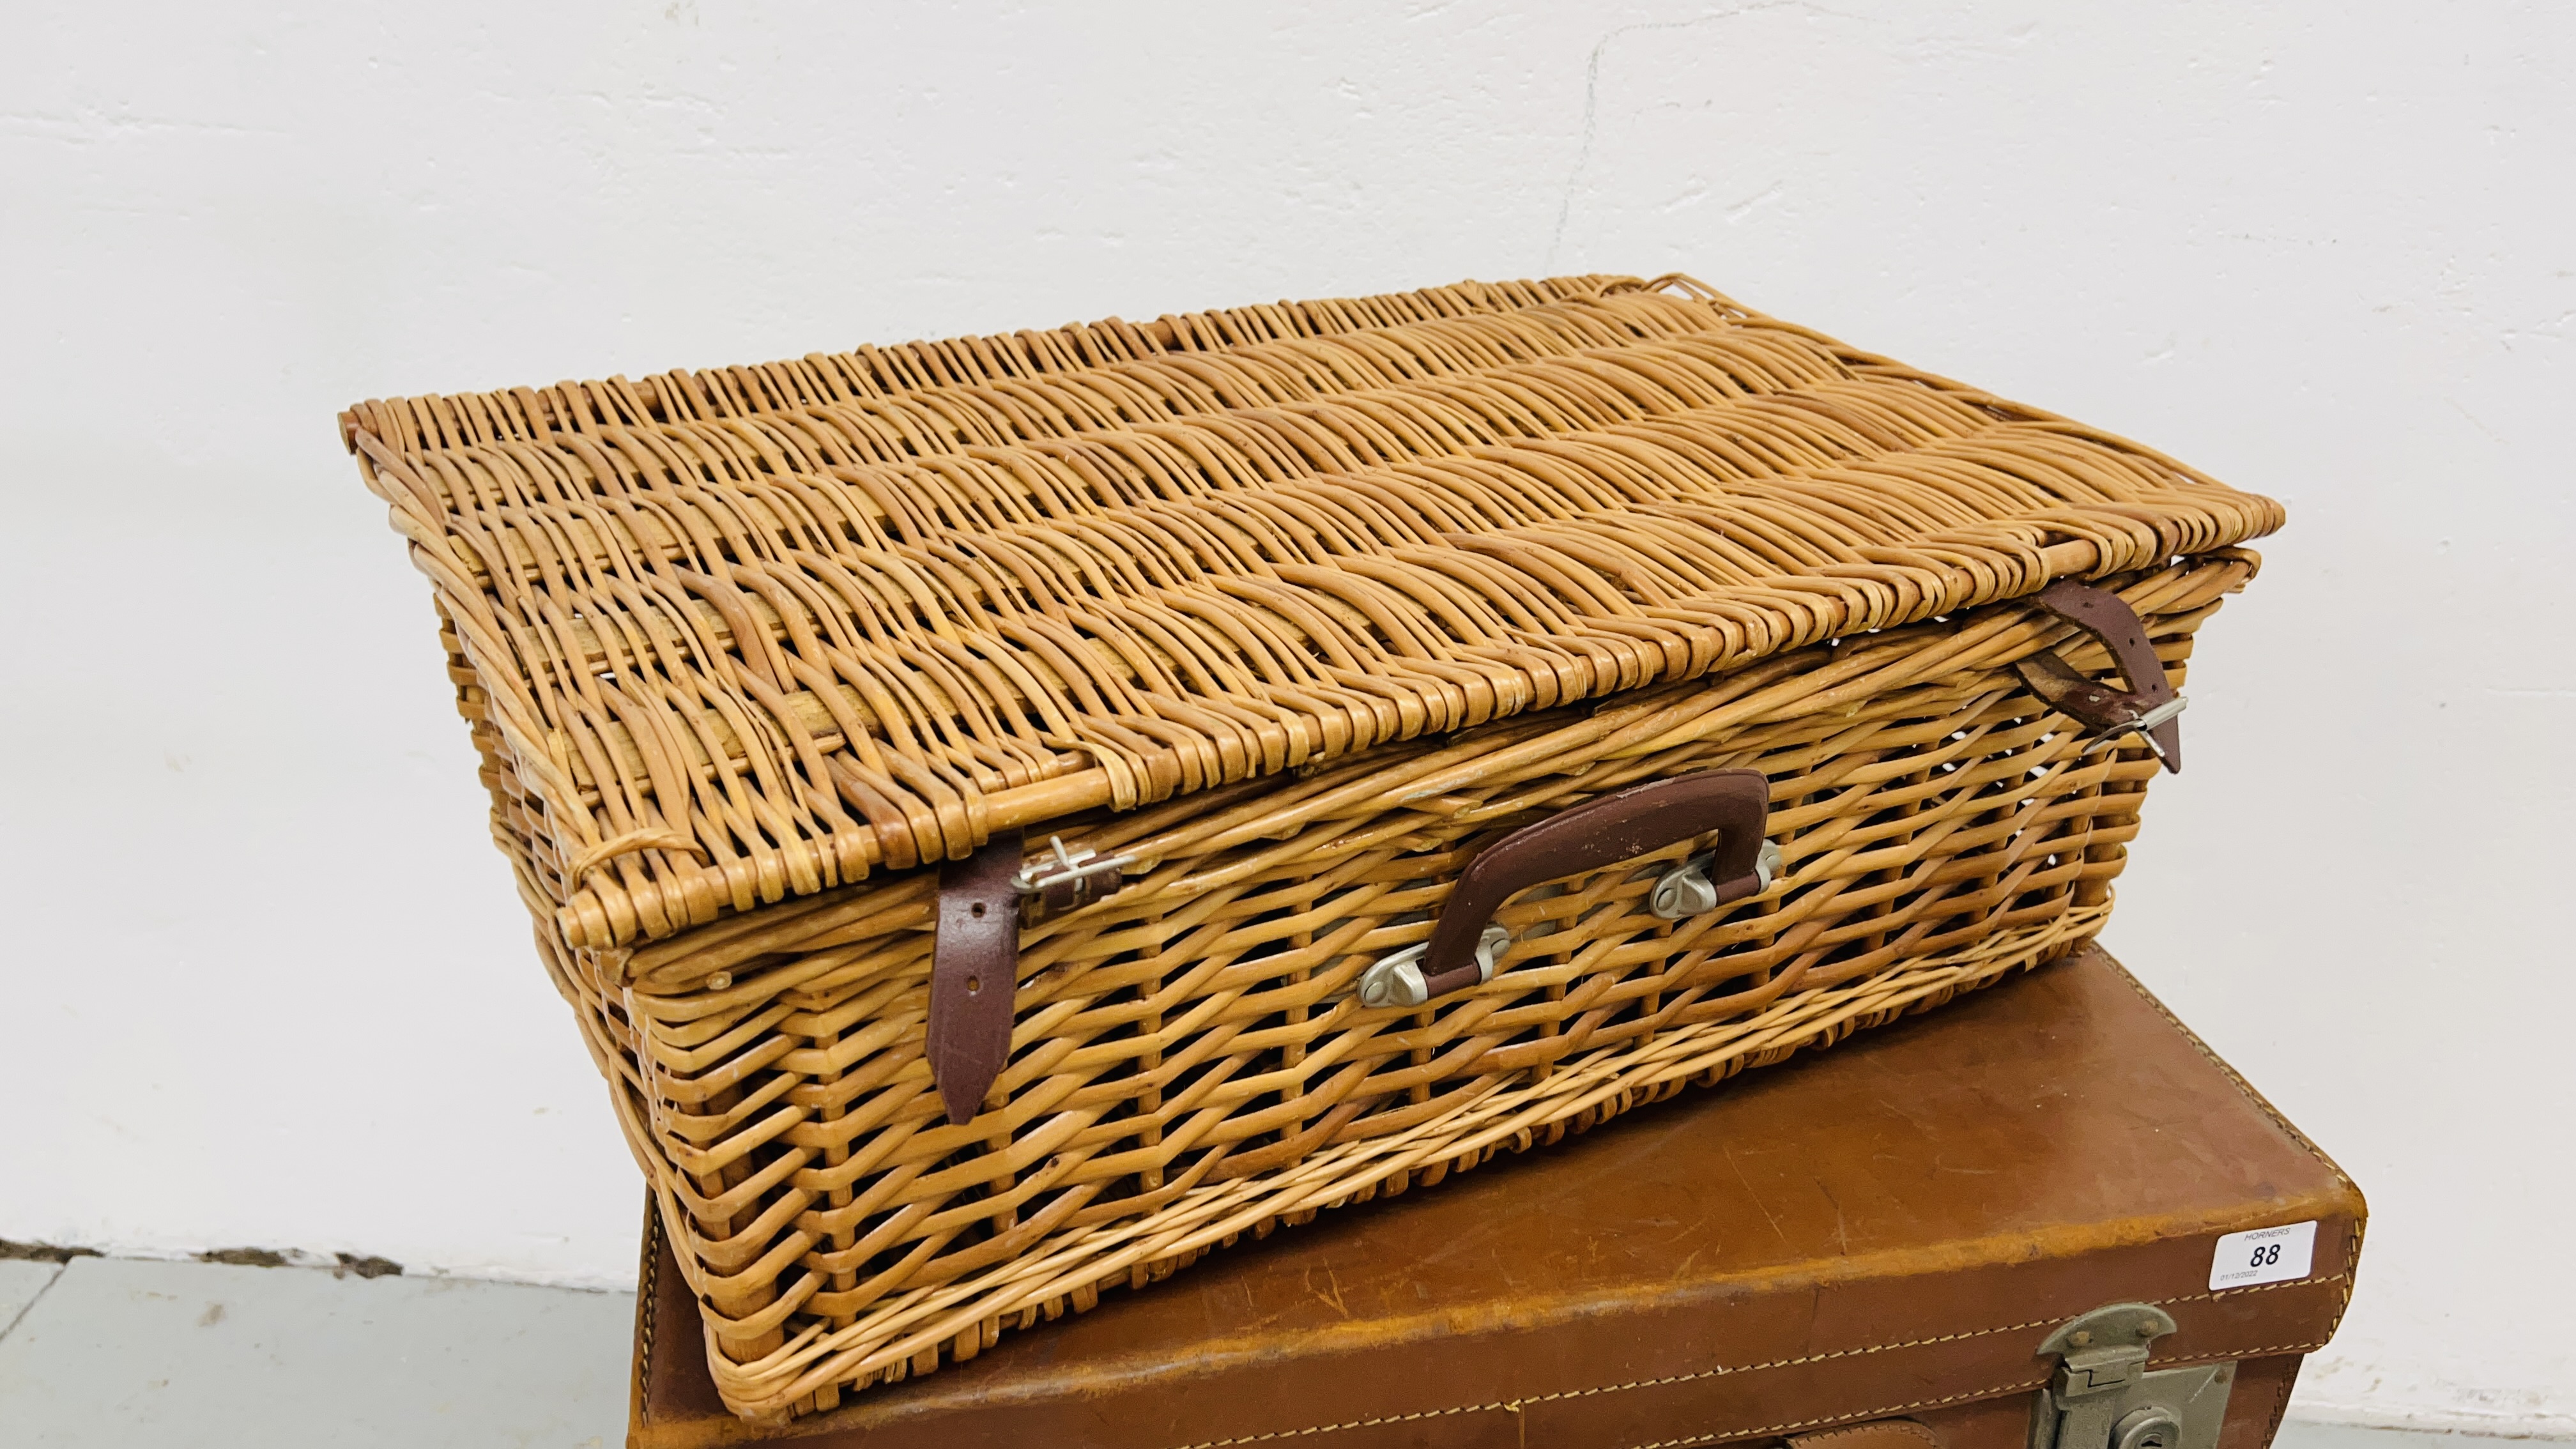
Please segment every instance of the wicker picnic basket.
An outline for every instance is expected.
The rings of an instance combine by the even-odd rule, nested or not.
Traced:
[[[2177,686],[2197,626],[2258,567],[2237,544],[2278,527],[2282,511],[2142,447],[1768,319],[1688,281],[1593,276],[1240,309],[822,355],[772,365],[356,405],[342,430],[435,591],[453,678],[544,960],[578,1015],[702,1312],[715,1381],[737,1413],[777,1417],[936,1367],[1247,1235],[1418,1185],[1916,1009],[2068,951],[2100,929],[2149,778],[2180,763]]]

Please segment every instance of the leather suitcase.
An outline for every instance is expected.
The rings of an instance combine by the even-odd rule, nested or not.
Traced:
[[[1494,1165],[1434,1194],[1318,1220],[1039,1334],[1009,1337],[952,1370],[861,1395],[835,1411],[768,1427],[733,1417],[716,1396],[689,1292],[649,1211],[636,1340],[631,1449],[770,1443],[825,1449],[973,1449],[986,1445],[1166,1449],[1272,1444],[1310,1449],[1654,1449],[1715,1442],[1833,1443],[1839,1449],[2265,1449],[2278,1425],[2303,1355],[2327,1342],[2352,1290],[2366,1207],[2353,1182],[2097,947],[1929,1015],[1866,1035],[1834,1052],[1635,1112],[1621,1129]]]

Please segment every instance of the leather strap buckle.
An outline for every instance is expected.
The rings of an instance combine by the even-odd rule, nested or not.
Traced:
[[[1102,859],[1092,850],[1066,847],[1060,836],[1049,837],[1051,856],[1023,866],[1021,832],[999,832],[967,859],[941,864],[925,1053],[949,1123],[962,1124],[974,1118],[1009,1055],[1015,1013],[1019,936],[1024,920],[1075,909],[1112,895],[1124,885],[1123,869],[1136,861],[1130,854]]]
[[[2115,747],[2131,733],[2137,733],[2150,750],[2161,760],[2166,759],[2165,750],[2154,734],[2156,727],[2177,716],[2188,706],[2188,697],[2177,692],[2173,698],[2127,721],[2113,724],[2106,733],[2086,746],[2082,753],[2088,754]]]
[[[2059,580],[2031,598],[2032,604],[2095,637],[2107,647],[2129,688],[2117,691],[2074,670],[2055,651],[2044,651],[2015,663],[2014,671],[2045,703],[2102,736],[2085,747],[2088,754],[2124,743],[2131,734],[2138,735],[2167,770],[2179,772],[2181,754],[2178,717],[2189,701],[2173,688],[2136,612],[2114,593],[2071,580]]]
[[[1130,854],[1101,859],[1096,852],[1086,848],[1068,849],[1059,835],[1048,837],[1052,857],[1023,868],[1012,877],[1012,884],[1022,896],[1036,897],[1049,914],[1077,908],[1116,893],[1124,885],[1123,870],[1137,859]]]

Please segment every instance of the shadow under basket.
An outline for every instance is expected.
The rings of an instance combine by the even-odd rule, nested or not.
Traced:
[[[935,1369],[1248,1236],[1411,1189],[1945,1000],[2071,951],[2100,930],[2149,779],[2180,764],[2179,691],[2195,630],[2258,566],[2238,544],[2278,527],[2281,510],[2143,448],[1769,320],[1688,280],[1585,277],[1253,308],[817,356],[760,367],[357,406],[343,429],[436,590],[454,677],[548,969],[579,1015],[701,1312],[715,1386],[735,1413],[776,1418]]]

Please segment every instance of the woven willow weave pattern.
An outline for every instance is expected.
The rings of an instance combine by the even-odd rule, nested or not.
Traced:
[[[2177,681],[2195,628],[2256,566],[2236,544],[2278,527],[2280,510],[2134,445],[1766,319],[1682,279],[1574,278],[927,344],[751,369],[358,406],[343,427],[433,583],[504,847],[702,1300],[719,1388],[745,1414],[828,1406],[844,1387],[901,1378],[1318,1208],[1395,1192],[2046,960],[2097,930],[2154,761],[2135,747],[2100,752],[2010,670],[2045,649],[2100,677],[2109,658],[2020,598],[2063,576],[2114,587],[2140,613]],[[1687,845],[1523,893],[1499,917],[1514,939],[1493,981],[1413,1010],[1361,1010],[1350,985],[1370,959],[1422,936],[1461,865],[1508,830],[1619,787],[1708,767],[1762,769],[1786,874],[1758,898],[1679,923],[1645,914],[1639,897]],[[936,862],[1020,825],[1140,860],[1125,891],[1025,931],[1011,1062],[972,1123],[945,1121],[922,1056]]]

